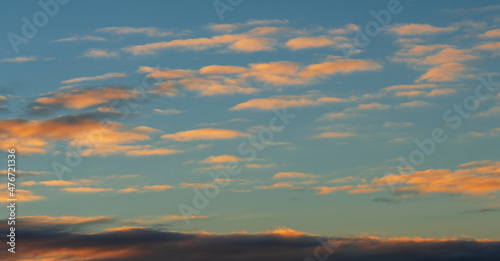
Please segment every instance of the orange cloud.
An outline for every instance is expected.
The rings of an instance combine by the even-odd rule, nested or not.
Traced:
[[[114,78],[121,78],[126,77],[126,74],[122,73],[107,73],[102,75],[90,77],[83,77],[75,78],[63,81],[60,83],[67,84],[71,84],[84,81],[104,80],[106,80]]]
[[[431,103],[420,101],[413,101],[411,102],[403,103],[397,106],[399,108],[405,108],[420,107],[432,105]]]
[[[464,77],[463,75],[467,68],[463,65],[459,63],[445,63],[447,64],[442,64],[432,68],[418,78],[417,82],[423,81],[440,82],[451,81],[455,81]]]
[[[100,188],[82,187],[78,187],[74,188],[63,188],[59,190],[73,193],[94,193],[111,191],[114,189],[110,188]]]
[[[347,132],[325,132],[314,136],[313,138],[317,139],[328,138],[342,138],[356,136],[356,134]]]
[[[273,50],[272,46],[274,41],[270,39],[266,38],[250,38],[246,39],[236,40],[233,44],[229,45],[229,49],[234,51],[245,52],[269,51]]]
[[[145,149],[135,150],[131,150],[126,152],[125,154],[128,156],[143,156],[162,155],[166,155],[178,153],[179,153],[183,152],[179,150],[160,148],[154,149],[150,149],[146,148]]]
[[[264,110],[270,110],[283,108],[311,106],[316,106],[328,103],[347,102],[347,100],[339,98],[331,97],[327,97],[319,93],[315,92],[311,92],[304,95],[297,95],[275,96],[267,98],[253,99],[239,104],[229,109],[234,110],[251,109],[249,108]]]
[[[231,66],[213,65],[209,65],[211,66],[206,66],[201,68],[199,71],[200,74],[238,74],[246,72],[248,69],[243,67],[235,66]]]
[[[211,79],[197,78],[191,78],[183,79],[179,81],[187,90],[199,92],[201,96],[207,96],[225,94],[233,94],[237,93],[248,94],[258,92],[258,89],[251,87],[241,87],[245,83],[239,79],[233,79],[226,77],[221,76],[215,77],[214,75]]]
[[[168,139],[178,141],[185,141],[206,140],[211,140],[232,139],[242,137],[248,137],[251,135],[234,130],[225,129],[203,128],[205,129],[200,129],[184,131],[179,132],[172,134],[166,134],[161,137],[163,139]]]
[[[421,35],[434,34],[445,33],[454,31],[458,29],[457,27],[436,27],[431,25],[425,24],[404,24],[402,25],[397,25],[390,28],[390,31],[399,35],[404,36]]]
[[[370,184],[374,186],[384,186],[387,184],[393,184],[398,192],[410,192],[422,194],[437,193],[478,195],[496,193],[500,191],[500,162],[483,161],[481,162],[472,162],[460,165],[455,171],[448,169],[430,169],[423,171],[415,171],[410,174],[400,175],[388,175],[381,178],[375,178]]]
[[[340,191],[349,190],[353,188],[353,186],[351,185],[346,185],[344,186],[334,187],[330,187],[322,186],[314,187],[311,189],[318,190],[319,190],[318,195],[322,195],[329,194],[336,191]]]
[[[175,187],[168,185],[153,185],[149,186],[144,186],[141,188],[147,191],[161,191],[173,188]]]
[[[227,155],[221,155],[219,156],[211,156],[202,161],[198,162],[201,163],[219,163],[234,162],[243,161],[243,159],[235,156]]]
[[[290,49],[295,50],[310,48],[315,48],[329,46],[334,44],[334,42],[328,38],[324,36],[320,36],[318,37],[305,37],[295,38],[288,41],[287,41],[285,45]]]
[[[139,93],[137,91],[125,90],[116,88],[102,87],[101,88],[91,89],[77,90],[73,90],[69,92],[57,92],[51,96],[46,97],[42,97],[35,100],[36,103],[47,105],[62,105],[67,108],[76,109],[81,109],[110,102],[110,101],[114,100],[123,99],[130,99]]]
[[[279,172],[273,176],[273,179],[284,178],[293,178],[310,179],[317,178],[318,176],[313,174],[309,174],[297,172]]]
[[[32,192],[28,190],[20,189],[16,189],[15,192],[15,198],[17,198],[17,200],[22,202],[37,201],[46,199],[46,197],[37,195]],[[7,190],[2,190],[0,196],[0,201],[4,202],[8,202],[9,199],[11,199]]]

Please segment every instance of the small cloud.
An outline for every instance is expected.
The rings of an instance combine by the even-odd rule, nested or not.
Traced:
[[[92,48],[94,49],[89,49],[85,51],[82,55],[82,57],[99,58],[106,58],[119,57],[118,52],[112,51],[106,50],[108,49],[104,49]]]
[[[72,37],[55,40],[54,42],[67,42],[86,41],[106,41],[106,39],[102,37],[91,36],[87,35],[82,36],[80,35],[76,35]]]
[[[33,56],[20,56],[22,57],[7,58],[1,59],[0,62],[4,62],[19,63],[34,61],[37,61],[37,58]]]
[[[154,114],[168,116],[182,113],[183,111],[175,109],[163,109],[165,110],[157,109],[153,109],[153,112]]]

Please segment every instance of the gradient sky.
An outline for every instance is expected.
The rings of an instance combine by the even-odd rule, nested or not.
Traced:
[[[401,11],[362,48],[356,47],[354,40],[369,22],[376,21],[369,11],[388,10],[386,1],[352,2],[244,1],[219,17],[211,1],[90,1],[69,1],[27,42],[19,44],[16,53],[8,38],[9,32],[22,36],[23,16],[32,21],[33,14],[43,9],[35,2],[4,1],[0,5],[2,39],[0,43],[0,146],[3,152],[13,147],[18,151],[18,193],[20,198],[18,216],[75,217],[112,217],[120,224],[99,224],[89,229],[94,231],[115,226],[137,226],[187,232],[231,233],[245,231],[253,233],[284,227],[312,234],[344,236],[411,237],[438,238],[461,237],[499,239],[500,189],[499,127],[500,97],[497,87],[455,130],[453,121],[443,120],[443,114],[475,93],[481,77],[499,82],[500,8],[495,1],[400,1]],[[187,223],[182,218],[178,204],[192,205],[193,190],[213,181],[208,172],[225,166],[226,162],[238,162],[243,171]],[[430,138],[434,128],[443,129],[448,137],[412,174],[398,175],[399,155],[407,158],[418,147],[413,140]],[[238,146],[268,127],[276,108],[296,116],[252,159],[238,151]],[[85,139],[83,133],[99,130],[103,121],[111,121],[98,145],[81,153],[81,164],[59,178],[52,167],[54,161],[65,164],[67,149]],[[347,59],[343,50],[353,50]]]

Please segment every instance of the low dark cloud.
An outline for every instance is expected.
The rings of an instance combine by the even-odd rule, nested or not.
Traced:
[[[82,222],[67,222],[59,221],[55,224],[35,222],[33,217],[30,221],[20,222],[17,227],[17,243],[16,254],[6,255],[6,260],[15,260],[35,258],[54,258],[54,260],[131,261],[148,260],[219,261],[303,261],[322,260],[353,261],[357,260],[370,261],[452,261],[487,261],[500,260],[500,241],[488,240],[458,239],[417,239],[400,238],[384,239],[373,237],[342,237],[324,238],[295,232],[288,230],[257,234],[236,233],[232,234],[183,233],[142,228],[133,228],[127,227],[102,231],[98,233],[83,233],[75,230],[76,227],[81,229],[82,224],[97,224],[111,221],[107,219],[98,219]],[[6,225],[0,225],[0,231],[6,231]],[[324,255],[326,259],[319,257]]]

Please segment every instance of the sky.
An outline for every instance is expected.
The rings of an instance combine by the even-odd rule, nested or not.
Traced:
[[[273,260],[302,260],[313,253],[314,238],[327,238],[336,248],[328,257],[340,260],[359,260],[354,253],[362,253],[364,260],[377,260],[371,247],[378,246],[387,260],[400,260],[400,253],[415,252],[438,259],[460,250],[480,261],[485,249],[499,249],[500,186],[499,127],[500,105],[500,26],[499,5],[494,1],[236,1],[68,1],[44,0],[37,2],[3,1],[0,5],[0,140],[1,155],[6,159],[10,149],[16,149],[17,175],[18,225],[25,228],[18,240],[29,245],[18,255],[26,260],[75,260],[91,249],[95,254],[80,260],[138,260],[135,255],[159,259],[167,248],[175,252],[180,242],[190,242],[193,249],[178,252],[180,260],[266,260],[273,255],[262,249],[261,256],[251,254],[253,239],[257,247],[278,248]],[[241,244],[244,254],[203,250],[214,242]],[[6,167],[4,163],[0,199],[8,200]],[[39,235],[51,234],[55,241],[36,243]],[[147,247],[126,240],[152,238]],[[123,247],[140,248],[142,252],[118,251]],[[446,250],[442,253],[428,250],[437,245]],[[98,242],[118,242],[107,249]],[[184,256],[197,248],[201,256]],[[1,209],[2,219],[9,216],[8,209]],[[294,250],[280,252],[283,245]],[[0,229],[8,229],[3,220]]]

